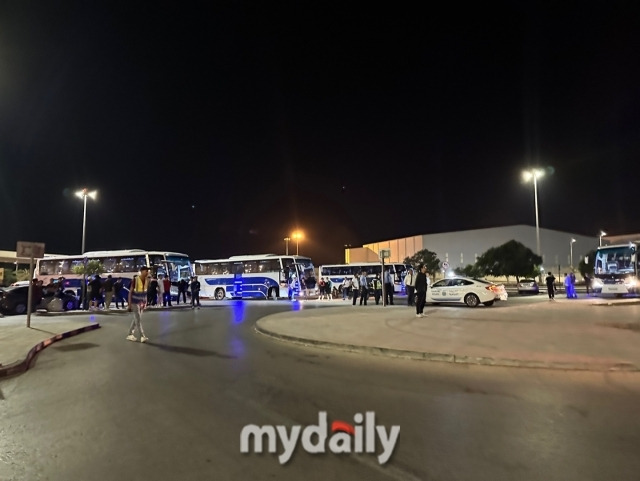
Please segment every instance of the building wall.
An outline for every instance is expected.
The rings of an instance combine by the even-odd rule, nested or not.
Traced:
[[[520,225],[423,235],[374,243],[363,246],[377,254],[380,249],[391,249],[391,262],[400,262],[424,248],[436,252],[440,260],[448,262],[451,269],[475,263],[477,257],[492,247],[496,247],[511,240],[517,240],[536,253],[536,230],[534,226]],[[575,237],[576,241],[573,245],[573,263],[576,269],[581,259],[587,252],[598,247],[599,238],[540,228],[540,242],[544,268],[557,272],[559,266],[562,271],[569,269],[570,247],[570,240]]]

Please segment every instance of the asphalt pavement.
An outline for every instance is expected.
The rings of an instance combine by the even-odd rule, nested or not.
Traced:
[[[637,449],[640,439],[640,420],[636,417],[640,385],[638,372],[584,372],[423,362],[281,342],[255,332],[256,321],[273,315],[328,316],[345,308],[333,307],[338,302],[224,302],[197,310],[148,311],[144,321],[149,344],[125,341],[130,316],[95,315],[102,328],[56,342],[40,353],[29,372],[0,380],[0,479],[4,481],[42,480],[208,480],[212,479],[367,480],[636,480],[640,465]],[[400,428],[399,440],[388,463],[379,465],[380,443],[375,444],[376,454],[307,454],[299,443],[291,460],[282,466],[277,459],[283,448],[278,440],[277,454],[240,453],[240,434],[246,425],[310,426],[318,423],[319,412],[326,412],[330,422],[341,420],[353,424],[358,413],[373,412],[378,426]],[[509,316],[507,312],[547,309],[546,304],[534,298],[515,300],[511,304],[486,309],[487,314]],[[485,308],[441,307],[453,323],[480,315]],[[583,306],[596,312],[632,312],[635,306]],[[367,306],[370,315],[387,308]],[[623,329],[630,338],[639,333]],[[395,309],[404,317],[403,306]]]

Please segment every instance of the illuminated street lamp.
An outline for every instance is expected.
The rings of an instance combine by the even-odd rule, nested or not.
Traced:
[[[83,257],[85,252],[86,219],[87,205],[87,197],[90,197],[95,200],[97,195],[97,191],[92,191],[90,192],[85,188],[80,191],[76,191],[75,195],[83,199],[84,206],[83,213],[83,221],[82,244],[82,251]],[[87,301],[86,296],[86,265],[85,263],[83,273],[83,278],[82,295],[83,309],[86,308]]]
[[[602,246],[602,237],[606,236],[607,234],[603,231],[601,231],[599,237],[599,246]]]
[[[538,205],[537,184],[537,180],[544,175],[544,170],[540,169],[531,169],[523,171],[523,179],[527,182],[533,179],[534,189],[535,215],[536,219],[536,239],[537,255],[541,256],[540,243],[539,224]]]
[[[86,188],[76,192],[75,195],[83,199],[84,206],[83,215],[83,222],[82,245],[82,254],[86,253],[85,252],[85,246],[86,224],[87,201],[87,197],[90,197],[95,200],[97,195],[97,191],[93,191],[89,192]]]
[[[291,237],[295,240],[296,240],[296,255],[299,255],[299,243],[300,241],[303,237],[303,233],[299,231],[296,231],[292,233]]]
[[[284,240],[285,241],[286,255],[288,255],[288,247],[289,241],[292,239],[289,237],[285,237]]]
[[[570,243],[570,264],[572,269],[573,267],[573,243],[575,243],[577,239],[571,238]]]

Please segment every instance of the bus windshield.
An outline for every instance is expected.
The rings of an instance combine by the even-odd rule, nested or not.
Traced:
[[[595,275],[609,276],[635,274],[636,270],[636,249],[633,244],[628,246],[622,246],[602,247],[598,248],[595,258],[594,271]]]

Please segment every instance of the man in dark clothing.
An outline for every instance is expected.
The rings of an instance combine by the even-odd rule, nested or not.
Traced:
[[[385,303],[388,305],[393,305],[394,284],[392,276],[389,268],[386,268],[384,274],[384,278],[383,278],[385,286]]]
[[[105,310],[109,311],[114,292],[114,282],[111,275],[108,275],[106,280],[104,283],[103,288],[105,295]]]
[[[199,281],[198,280],[197,276],[192,277],[191,287],[190,285],[191,291],[191,305],[192,309],[197,305],[198,309],[200,307],[200,303],[199,294],[201,286]]]
[[[150,306],[157,306],[158,286],[158,281],[156,277],[152,277],[149,283],[147,294],[147,304]]]
[[[113,286],[115,301],[116,308],[118,308],[120,301],[122,304],[122,308],[126,307],[125,306],[125,303],[123,293],[124,286],[121,278],[118,278],[116,282],[115,282]]]
[[[416,307],[416,317],[420,318],[425,317],[425,314],[423,313],[426,301],[427,286],[426,267],[421,263],[415,278]]]
[[[587,274],[585,274],[584,277],[586,289],[586,293],[588,297],[590,293],[591,280],[590,276]]]
[[[380,275],[376,273],[376,277],[375,277],[372,282],[372,286],[374,291],[375,301],[376,305],[378,305],[381,298],[382,292],[382,283],[380,279]]]
[[[186,293],[188,289],[188,282],[183,278],[179,280],[178,287],[178,291],[177,304],[179,304],[179,301],[181,294],[183,298],[183,303],[186,304]]]
[[[165,276],[162,282],[163,282],[163,307],[172,307],[171,298],[171,281],[170,281],[168,276]]]
[[[93,280],[89,283],[90,291],[90,298],[91,302],[90,304],[90,308],[97,308],[102,299],[101,291],[102,287],[101,277],[97,274],[96,274]]]
[[[551,272],[549,271],[547,276],[545,280],[546,280],[546,283],[548,292],[548,296],[550,300],[554,300],[555,290],[555,278]]]

